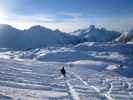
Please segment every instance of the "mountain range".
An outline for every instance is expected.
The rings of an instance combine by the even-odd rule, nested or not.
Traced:
[[[104,28],[97,28],[93,25],[90,25],[90,27],[86,29],[83,29],[77,30],[71,33],[72,34],[77,36],[81,38],[82,39],[84,39],[89,42],[109,42],[116,38],[120,36],[122,34],[120,32],[112,31],[110,31]]]
[[[110,31],[104,28],[97,28],[93,25],[92,25],[88,28],[84,29],[80,29],[70,33],[61,32],[60,30],[53,30],[43,27],[39,25],[34,26],[26,30],[20,30],[13,27],[9,25],[5,24],[0,24],[0,48],[4,48],[21,49],[39,48],[40,48],[56,46],[61,46],[72,45],[84,42],[106,42],[117,41],[117,42],[122,40],[124,41],[122,37],[126,37],[122,33],[114,31]],[[127,35],[129,36],[132,38],[133,38],[132,30],[130,33],[132,35]],[[130,40],[132,40],[131,38]]]
[[[44,27],[37,25],[38,26],[34,26],[29,29],[25,30],[19,30],[11,26],[7,25],[0,25],[0,47],[2,48],[6,48],[21,49],[38,48],[44,47],[55,46],[62,46],[73,43],[73,40],[77,39],[75,38],[76,37],[71,35],[58,31],[60,30],[54,30],[54,31]]]
[[[124,43],[129,42],[133,42],[133,30],[129,30],[131,31],[121,34],[118,38],[115,39],[116,42],[123,42]]]

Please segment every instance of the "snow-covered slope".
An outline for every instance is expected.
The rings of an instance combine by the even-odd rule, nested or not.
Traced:
[[[117,44],[111,43],[85,42],[87,43],[82,43],[75,46],[63,47],[57,47],[41,48],[22,51],[17,51],[6,49],[7,48],[0,49],[0,99],[3,100],[133,100],[133,61],[133,50],[132,52],[133,44]],[[66,78],[62,77],[60,70],[64,66],[66,70]]]
[[[88,60],[78,61],[69,63],[49,62],[41,62],[30,60],[12,60],[0,59],[0,75],[3,77],[0,77],[0,99],[3,100],[132,100],[133,98],[133,92],[132,88],[133,82],[133,78],[127,78],[108,71],[103,71],[93,70],[95,69],[93,67],[97,68],[101,67],[109,65],[108,64],[102,61]],[[60,70],[62,66],[66,66],[65,67],[67,74],[66,78],[63,78],[60,73]],[[71,67],[69,67],[69,64],[71,64]],[[113,67],[114,68],[115,64]]]
[[[110,39],[110,37],[106,37],[108,33],[112,34],[116,34],[116,32],[108,31],[104,29],[98,29],[93,26],[83,32],[77,33],[77,36],[72,36],[61,32],[57,30],[53,31],[49,29],[39,26],[34,26],[27,30],[19,30],[12,27],[8,25],[0,25],[0,46],[9,48],[0,48],[0,100],[133,100],[133,44],[128,44],[108,42],[102,42],[101,41]],[[94,40],[99,39],[97,40],[101,42],[81,42],[88,40],[91,36],[95,37]],[[66,77],[63,77],[60,72],[60,69],[64,66],[66,70]],[[9,49],[10,48],[23,48],[23,50],[19,50]],[[70,44],[74,44],[76,43],[80,43],[75,45],[67,45]],[[104,33],[105,37],[99,35]],[[58,45],[62,45],[61,47]],[[39,48],[44,47],[46,48]]]
[[[84,41],[95,42],[104,42],[111,41],[118,37],[119,35],[120,37],[120,32],[110,31],[109,31],[104,28],[99,29],[101,28],[97,28],[93,25],[92,24],[89,28],[85,29],[83,29],[77,30],[69,34],[72,34],[80,37],[82,41],[84,38]]]
[[[85,42],[87,43],[82,43],[75,46],[67,47],[58,47],[39,49],[41,48],[35,49],[22,51],[18,51],[6,50],[4,52],[3,48],[0,53],[0,58],[13,59],[19,60],[22,59],[26,59],[37,60],[47,62],[65,62],[65,63],[69,62],[73,62],[83,60],[94,60],[99,61],[108,62],[112,63],[113,69],[115,64],[116,68],[115,70],[120,68],[119,65],[123,64],[124,70],[123,68],[120,72],[122,72],[127,71],[127,72],[121,74],[128,76],[133,76],[133,73],[131,72],[128,72],[128,68],[131,71],[133,70],[131,66],[132,66],[133,62],[132,61],[132,56],[133,50],[132,52],[133,45],[131,44],[121,44],[103,43],[94,43]],[[102,70],[111,69],[110,66],[104,66],[101,68],[99,67],[98,69]],[[94,69],[96,68],[94,67],[93,67]],[[119,69],[118,72],[119,73]]]
[[[124,43],[128,42],[132,42],[133,38],[133,30],[130,31],[126,33],[121,34],[121,36],[114,40],[117,42],[124,42]]]

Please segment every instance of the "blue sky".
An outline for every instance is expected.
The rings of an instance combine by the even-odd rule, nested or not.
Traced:
[[[85,28],[90,26],[89,25],[93,24],[99,27],[104,27],[115,30],[122,31],[126,31],[132,28],[133,28],[133,0],[0,0],[0,23],[3,24],[9,24],[18,28],[22,29],[29,28],[30,26],[39,24],[49,28],[55,29],[58,28],[63,31],[68,32],[81,28]]]

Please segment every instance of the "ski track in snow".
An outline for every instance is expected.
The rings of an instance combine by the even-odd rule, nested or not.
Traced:
[[[94,87],[96,86],[90,86],[87,84],[88,83],[84,81],[80,76],[75,73],[71,71],[72,72],[68,73],[74,75],[76,79],[78,79],[83,83],[86,88],[87,86],[87,89],[93,88],[99,95],[100,90],[96,88]],[[71,80],[68,80],[67,82],[70,89],[70,93],[71,93],[74,99],[75,100],[80,100],[80,98],[78,94],[72,86],[69,81]],[[72,93],[72,91],[73,91],[73,92]],[[82,99],[81,98],[81,100],[82,100]]]
[[[80,76],[73,72],[69,73],[72,74],[78,79],[80,79],[80,80],[89,90],[90,87],[94,89],[97,93],[101,95],[100,92],[100,90],[94,86],[93,85],[89,86],[87,83],[87,82],[84,81]],[[111,87],[107,93],[108,94],[104,94],[105,97],[109,100],[114,100],[110,95],[110,93],[112,89],[112,84]],[[79,99],[74,99],[77,100]],[[75,89],[71,89],[73,90]],[[76,91],[74,91],[74,92],[75,92]],[[77,93],[76,92],[76,94],[77,94]]]
[[[70,91],[70,96],[72,96],[72,99],[75,100],[80,100],[80,98],[78,94],[73,87],[69,82],[69,81],[70,80],[66,81],[68,87],[69,93]]]
[[[110,85],[109,91],[104,95],[110,100],[114,100],[110,95],[111,92],[113,87],[111,82]]]
[[[90,69],[86,69],[86,67],[80,66],[74,66],[70,68],[67,64],[63,63],[49,63],[43,62],[22,60],[22,61],[0,59],[0,75],[3,77],[0,77],[0,100],[51,100],[133,100],[133,96],[132,95],[133,91],[130,90],[128,94],[128,90],[121,90],[124,91],[125,98],[123,99],[120,98],[124,95],[119,94],[120,93],[119,88],[122,87],[121,89],[120,90],[124,88],[123,87],[124,86],[117,86],[118,90],[114,90],[113,81],[118,81],[118,82],[125,78],[119,76],[115,76],[107,75],[107,73],[103,73]],[[60,73],[60,69],[62,66],[66,66],[67,75],[66,79],[62,78]],[[104,87],[105,89],[100,88],[103,87],[103,83],[102,83],[97,80],[103,80],[103,78],[108,83],[104,84],[109,87],[108,89],[105,85]],[[127,79],[126,81],[128,85],[128,88],[131,88],[133,83]],[[118,93],[119,95],[115,95]]]

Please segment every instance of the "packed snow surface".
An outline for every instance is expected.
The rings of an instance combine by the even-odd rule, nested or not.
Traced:
[[[133,73],[132,75],[133,70],[132,65],[133,58],[132,45],[130,44],[118,44],[104,43],[102,44],[98,43],[94,43],[90,45],[89,43],[84,43],[73,47],[53,48],[37,49],[25,51],[17,51],[2,49],[0,51],[0,91],[0,100],[133,100]],[[64,66],[66,70],[66,77],[63,77],[60,72],[60,69]]]

